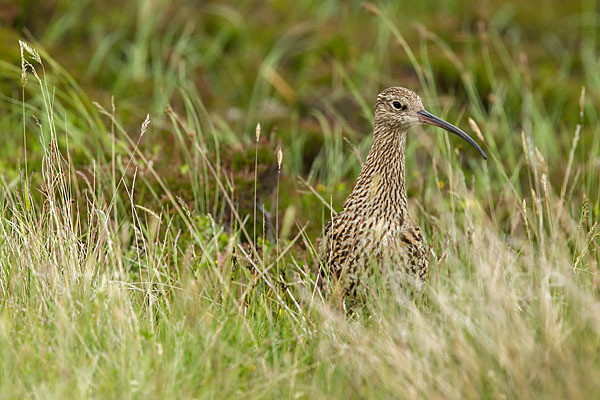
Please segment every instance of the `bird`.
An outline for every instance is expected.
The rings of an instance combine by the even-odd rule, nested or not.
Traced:
[[[334,290],[341,291],[344,307],[353,307],[358,303],[365,304],[367,293],[367,283],[377,268],[386,281],[389,288],[408,288],[418,293],[422,291],[426,282],[428,270],[428,249],[421,229],[409,214],[405,182],[405,153],[408,130],[414,125],[427,124],[439,127],[465,140],[479,152],[483,159],[487,159],[485,152],[469,135],[457,127],[425,110],[419,96],[411,90],[401,87],[391,87],[382,91],[377,97],[374,110],[373,139],[371,147],[355,185],[343,204],[343,210],[333,216],[324,229],[319,248],[319,286],[329,294]]]

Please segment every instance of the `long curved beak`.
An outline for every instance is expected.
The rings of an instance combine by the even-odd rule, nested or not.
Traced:
[[[446,121],[434,115],[423,109],[417,112],[419,119],[424,123],[429,124],[443,128],[443,129],[460,137],[466,141],[470,144],[480,153],[483,158],[487,160],[487,156],[478,144],[466,133],[460,129]]]

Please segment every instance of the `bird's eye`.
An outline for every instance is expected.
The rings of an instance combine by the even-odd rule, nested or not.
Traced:
[[[402,110],[406,110],[406,105],[400,104],[402,103],[398,101],[394,101],[392,104],[395,109]]]

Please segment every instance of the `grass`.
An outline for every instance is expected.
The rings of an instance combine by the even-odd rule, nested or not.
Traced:
[[[428,2],[408,5],[323,2],[209,3],[141,1],[133,2],[49,2],[55,13],[49,23],[32,7],[23,7],[18,17],[0,31],[13,45],[0,48],[0,120],[4,141],[0,161],[0,392],[7,398],[593,398],[600,394],[600,295],[598,287],[600,188],[599,174],[597,4],[590,1],[532,6],[450,1],[436,9]],[[487,163],[454,139],[428,128],[411,131],[407,159],[407,183],[411,212],[425,232],[431,250],[429,279],[423,295],[414,297],[376,287],[368,309],[351,319],[321,300],[314,287],[314,253],[322,227],[349,192],[369,147],[373,100],[380,88],[400,84],[419,91],[427,108],[477,136],[489,156]],[[255,136],[256,123],[262,124],[260,139]],[[283,163],[278,165],[278,150],[283,149]]]

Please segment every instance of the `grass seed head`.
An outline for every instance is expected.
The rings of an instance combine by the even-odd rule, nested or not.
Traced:
[[[278,170],[281,171],[282,162],[283,156],[282,148],[280,147],[278,150],[277,154]]]

